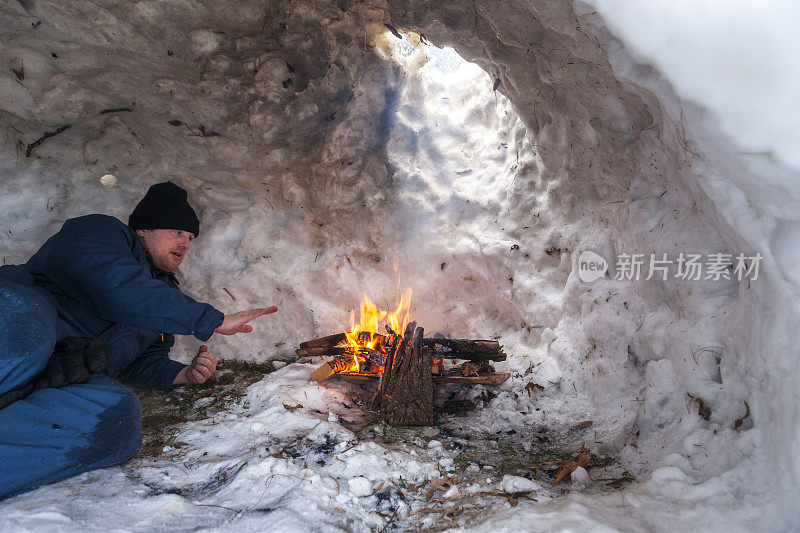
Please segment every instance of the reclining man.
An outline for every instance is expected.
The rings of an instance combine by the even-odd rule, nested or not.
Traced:
[[[199,222],[183,188],[168,182],[153,185],[131,214],[127,226],[114,217],[95,214],[67,220],[59,232],[49,239],[24,265],[0,267],[0,499],[100,467],[121,463],[136,454],[141,444],[141,414],[138,399],[123,385],[168,390],[178,384],[205,382],[216,369],[217,360],[204,344],[188,366],[167,358],[176,334],[192,335],[205,342],[214,332],[226,335],[252,331],[249,320],[277,311],[276,307],[254,309],[225,315],[210,305],[196,301],[181,292],[173,272],[183,260],[199,230]]]

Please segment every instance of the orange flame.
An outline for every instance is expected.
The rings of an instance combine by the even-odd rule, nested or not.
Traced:
[[[380,309],[365,295],[360,305],[359,321],[356,323],[355,312],[351,310],[350,319],[351,327],[349,332],[344,333],[348,342],[354,350],[353,361],[345,372],[359,372],[360,363],[366,359],[358,354],[358,349],[374,349],[379,340],[377,336],[381,324],[387,324],[396,334],[402,334],[410,320],[410,308],[412,293],[412,289],[408,288],[404,294],[400,295],[399,300],[393,312],[388,312]]]

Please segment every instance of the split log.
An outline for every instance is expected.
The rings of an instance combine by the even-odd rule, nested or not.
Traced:
[[[423,345],[431,348],[436,356],[441,358],[470,360],[475,361],[502,361],[506,360],[506,354],[502,352],[502,347],[497,341],[485,340],[463,339],[433,338],[422,339]],[[391,334],[395,334],[387,324],[386,329]]]
[[[432,376],[433,383],[436,385],[448,383],[452,383],[478,385],[498,385],[504,382],[510,378],[510,373],[495,372],[476,376]],[[370,383],[377,381],[380,377],[379,375],[369,374],[337,373],[336,376],[347,382],[359,385]]]
[[[431,347],[437,356],[452,359],[462,359],[476,361],[502,361],[506,360],[506,354],[502,352],[502,347],[497,341],[485,340],[455,339],[434,339],[424,339],[425,346]]]
[[[329,347],[321,346],[323,347],[300,348],[296,349],[295,353],[297,357],[318,356],[327,356],[334,357],[346,354],[347,353],[352,353],[352,348],[349,346],[339,346]]]
[[[345,333],[339,333],[303,342],[295,352],[298,357],[309,356],[334,356],[344,354],[348,347],[339,345],[348,342]],[[359,342],[366,342],[377,337],[381,342],[388,343],[388,337],[378,334],[366,332],[359,332],[358,336]]]
[[[301,343],[299,347],[300,349],[319,348],[325,347],[332,348],[346,341],[346,337],[344,333],[340,333],[318,338]]]
[[[342,360],[334,359],[316,369],[311,375],[311,379],[320,382],[324,381],[337,373],[342,372],[348,367]]]
[[[404,337],[394,336],[388,355],[385,369],[380,382],[378,399],[382,418],[391,425],[416,426],[434,424],[433,395],[433,382],[431,374],[431,350],[423,347],[422,341],[423,329],[416,326],[416,321],[407,325]]]
[[[311,375],[311,379],[320,382],[324,381],[329,378],[334,374],[348,372],[352,373],[353,363],[353,358],[357,356],[359,364],[359,374],[368,374],[373,373],[378,376],[386,364],[386,357],[382,352],[370,349],[359,349],[355,352],[352,348],[346,347],[342,349],[342,354],[329,361],[318,368]]]
[[[324,381],[334,375],[336,371],[331,364],[325,363],[314,371],[311,375],[311,379],[315,381],[320,382]]]
[[[502,352],[494,354],[488,355],[466,354],[453,351],[445,353],[438,352],[434,352],[437,357],[448,359],[459,359],[478,362],[483,361],[491,361],[498,362],[505,361],[507,357],[505,353]]]
[[[506,354],[502,352],[502,347],[497,341],[485,340],[455,339],[422,339],[423,345],[433,350],[433,354],[440,358],[459,359],[474,361],[506,361]],[[338,346],[348,341],[344,333],[339,333],[301,343],[299,348],[294,351],[298,357],[313,356],[329,356],[333,357],[347,353],[348,346]],[[360,332],[359,340],[366,341],[377,338],[384,346],[388,346],[391,336],[381,335],[376,333]]]
[[[484,340],[458,339],[440,338],[424,339],[425,345],[430,346],[437,344],[462,353],[468,353],[476,355],[489,355],[501,352],[501,346],[498,341]]]
[[[479,384],[484,385],[498,385],[508,380],[511,374],[509,373],[498,373],[491,373],[474,376],[458,376],[434,377],[433,379],[436,384],[443,383]]]
[[[506,360],[506,354],[502,352],[487,355],[468,353],[464,353],[456,351],[436,351],[432,352],[439,358],[456,359],[460,359],[472,361],[493,361],[497,362]],[[301,357],[324,356],[333,357],[346,354],[353,349],[348,346],[337,346],[329,347],[325,346],[313,347],[303,347],[302,346],[295,350],[296,357]],[[431,339],[424,339],[426,347],[431,347],[432,344],[426,343]]]

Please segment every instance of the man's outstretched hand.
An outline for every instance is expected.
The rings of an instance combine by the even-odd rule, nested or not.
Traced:
[[[190,365],[182,369],[174,379],[173,384],[178,385],[187,383],[196,384],[201,384],[208,380],[216,369],[217,365],[217,360],[213,354],[209,352],[206,345],[202,345]],[[273,306],[268,308],[260,308],[243,311],[224,316],[223,323],[213,331],[229,336],[238,333],[248,333],[253,331],[252,327],[246,323],[260,316],[278,312],[278,307]]]
[[[189,365],[179,372],[173,382],[174,386],[186,383],[197,384],[201,384],[208,380],[216,369],[217,365],[217,360],[213,354],[209,352],[206,345],[202,345],[197,354]]]
[[[253,331],[253,327],[246,323],[260,316],[274,313],[278,311],[277,307],[273,306],[268,308],[261,308],[248,310],[226,315],[224,317],[223,323],[213,331],[225,335],[232,335],[238,333],[248,333]]]

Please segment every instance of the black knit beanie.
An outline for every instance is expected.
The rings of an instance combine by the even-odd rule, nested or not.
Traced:
[[[196,238],[199,234],[199,221],[195,212],[188,202],[187,191],[171,182],[166,182],[153,185],[134,209],[129,218],[128,226],[134,230],[145,229],[172,229],[181,230],[193,233]]]

